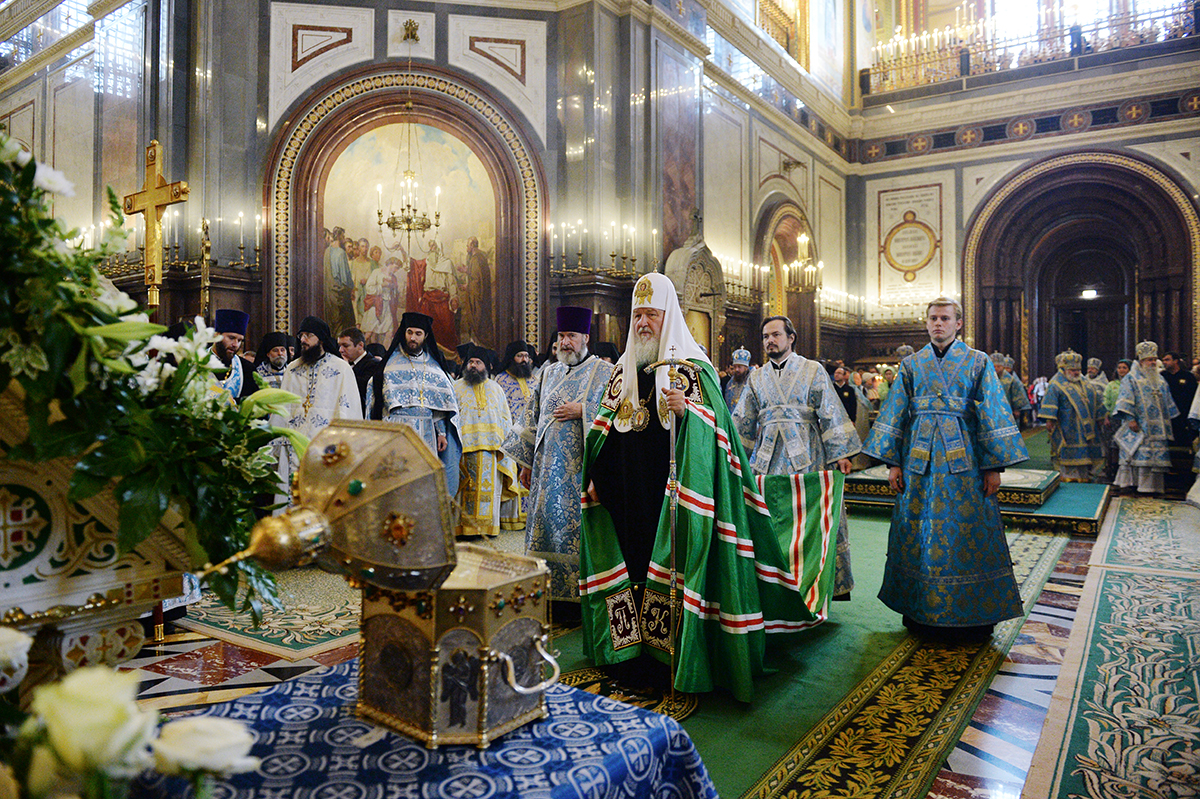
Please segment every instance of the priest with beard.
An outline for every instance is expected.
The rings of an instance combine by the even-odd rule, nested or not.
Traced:
[[[286,366],[279,388],[301,397],[300,402],[291,404],[283,414],[273,417],[272,424],[281,427],[286,426],[311,439],[337,419],[362,420],[359,394],[352,367],[341,358],[328,325],[316,316],[309,316],[302,321],[297,338],[300,350],[299,356]],[[280,475],[284,488],[290,486],[292,476],[298,467],[297,455],[289,443],[286,448],[287,457],[280,460]]]
[[[243,345],[249,319],[248,313],[233,309],[216,310],[214,317],[214,329],[219,335],[212,347],[212,352],[229,371],[225,376],[217,381],[218,390],[225,394],[230,400],[239,402],[258,388],[250,374],[251,364],[238,354]]]
[[[493,379],[505,394],[511,418],[515,424],[523,420],[532,388],[531,382],[534,370],[534,360],[537,356],[536,350],[525,341],[519,340],[508,343],[504,356]],[[526,526],[528,495],[503,502],[501,509],[500,527],[505,530],[524,530]]]
[[[381,367],[368,384],[365,404],[370,418],[409,426],[419,434],[425,443],[443,464],[449,496],[456,496],[459,482],[459,459],[462,451],[457,419],[458,409],[449,366],[443,358],[433,331],[433,319],[424,313],[404,312]]]
[[[753,679],[763,674],[766,634],[796,632],[825,620],[833,582],[832,544],[841,505],[841,474],[754,476],[740,442],[712,364],[686,327],[674,284],[664,274],[643,275],[634,288],[628,344],[607,385],[601,407],[587,435],[584,452],[580,587],[584,654],[623,683],[646,676],[651,661],[674,665],[673,685],[684,692],[705,692],[721,685],[743,702],[752,699]],[[676,425],[677,506],[672,507],[670,477],[671,425]],[[675,596],[674,658],[671,654],[671,596]],[[684,365],[646,368],[665,359],[684,360]]]
[[[546,561],[549,570],[548,587],[552,618],[559,622],[578,621],[580,576],[579,541],[581,478],[584,437],[597,412],[613,366],[595,357],[589,350],[592,310],[584,307],[561,306],[556,309],[556,353],[538,372],[522,419],[516,420],[502,447],[520,465],[519,480],[529,491],[525,536],[526,554]]]
[[[463,356],[462,377],[453,383],[460,416],[463,454],[460,463],[459,502],[462,517],[455,533],[460,536],[482,535],[492,537],[499,535],[501,528],[501,507],[504,500],[518,500],[524,489],[517,481],[517,467],[515,461],[500,449],[512,422],[508,402],[501,388],[489,375],[489,364],[494,363],[494,352],[468,343]]]
[[[281,387],[283,375],[289,360],[288,353],[287,335],[279,331],[273,331],[263,337],[256,352],[254,364],[254,374],[261,378],[267,387],[277,389]]]

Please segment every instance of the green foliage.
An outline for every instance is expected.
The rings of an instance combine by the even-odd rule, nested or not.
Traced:
[[[65,457],[78,458],[69,496],[75,501],[112,489],[119,506],[119,543],[123,552],[143,541],[161,522],[176,524],[195,567],[222,561],[248,546],[255,496],[276,494],[275,464],[268,443],[286,431],[270,428],[263,418],[298,397],[276,390],[259,390],[239,407],[215,390],[209,348],[214,333],[202,325],[179,343],[162,337],[165,328],[151,323],[132,301],[98,274],[97,267],[108,249],[86,250],[66,243],[79,235],[48,214],[46,195],[62,177],[29,159],[23,166],[12,141],[0,134],[0,386],[23,393],[29,436],[7,456],[32,462]],[[273,577],[251,561],[243,561],[211,580],[211,586],[230,608],[234,607],[240,578],[248,588],[243,606],[258,622],[264,601],[277,606]],[[120,206],[110,189],[113,229],[121,230]]]

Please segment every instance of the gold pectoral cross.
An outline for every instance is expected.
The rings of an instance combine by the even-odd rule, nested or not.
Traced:
[[[186,181],[167,183],[161,172],[161,155],[162,149],[157,140],[153,140],[146,149],[145,164],[145,179],[141,191],[125,196],[123,206],[125,214],[143,213],[145,220],[145,250],[144,254],[145,282],[147,289],[147,307],[159,306],[159,288],[163,281],[162,217],[168,205],[186,202],[190,190]]]

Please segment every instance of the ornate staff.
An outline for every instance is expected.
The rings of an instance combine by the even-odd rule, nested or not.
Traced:
[[[670,697],[669,704],[673,707],[676,700],[675,677],[677,592],[676,544],[677,514],[679,487],[677,477],[676,446],[676,425],[673,411],[668,413],[670,421],[669,434],[669,476],[667,485],[670,499],[669,554],[670,585],[669,590],[669,626],[668,635],[670,662]],[[689,361],[675,358],[676,346],[671,346],[669,350],[671,357],[646,366],[643,371],[651,375],[659,366],[669,366],[668,378],[671,389],[684,389],[682,377],[678,369],[682,367],[690,372],[694,382],[696,366]]]

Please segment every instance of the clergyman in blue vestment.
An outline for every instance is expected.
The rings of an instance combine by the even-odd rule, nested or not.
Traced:
[[[899,372],[863,449],[868,454],[889,464],[889,484],[898,492],[892,516],[885,573],[879,599],[904,616],[905,625],[919,634],[953,640],[982,640],[991,634],[994,623],[1023,613],[996,497],[1003,468],[1027,460],[1028,454],[989,357],[955,338],[963,323],[961,305],[945,296],[929,303],[925,319],[931,343],[901,361]]]

